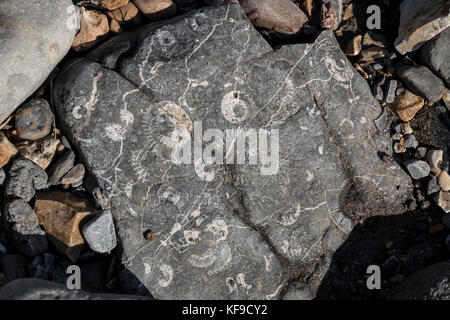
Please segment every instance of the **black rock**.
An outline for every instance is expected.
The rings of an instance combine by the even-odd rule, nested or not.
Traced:
[[[28,203],[21,199],[17,199],[6,203],[3,214],[3,218],[8,232],[7,234],[13,244],[18,251],[28,256],[35,256],[47,250],[47,242],[46,233],[40,228],[37,216]]]
[[[340,49],[332,30],[321,32],[314,43],[286,45],[274,50],[252,26],[238,4],[230,4],[218,7],[201,9],[149,31],[135,41],[136,51],[119,61],[115,72],[88,59],[81,59],[64,69],[55,82],[55,109],[62,129],[109,200],[122,250],[121,261],[128,268],[121,273],[121,284],[128,293],[149,290],[156,299],[257,299],[276,298],[293,271],[311,270],[310,292],[315,293],[326,271],[315,269],[318,263],[325,266],[353,228],[354,221],[378,214],[399,214],[411,188],[410,179],[395,162],[386,163],[377,158],[379,149],[392,154],[390,136],[379,132],[373,122],[382,111],[366,83],[354,69]],[[172,162],[174,128],[196,131],[200,122],[204,131],[211,129],[222,132],[233,129],[269,129],[273,139],[278,133],[280,166],[269,172],[269,162],[250,164],[223,163],[224,158],[212,165],[201,160],[187,164]],[[154,231],[154,238],[145,240],[143,233],[149,229]],[[122,42],[123,36],[119,35],[113,42]],[[192,140],[183,145],[191,148]]]
[[[49,253],[45,252],[44,253],[36,257],[32,260],[28,266],[28,272],[31,277],[44,280],[48,280],[64,284],[66,284],[67,278],[68,276],[65,271],[58,263],[55,256]]]
[[[36,190],[46,189],[48,186],[47,182],[48,178],[46,172],[40,167],[33,162],[23,157],[18,157],[13,160],[11,167],[8,172],[8,176],[5,189],[5,194],[10,197],[20,198],[27,202],[33,198]]]

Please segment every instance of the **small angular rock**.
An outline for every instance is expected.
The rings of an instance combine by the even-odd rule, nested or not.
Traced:
[[[390,103],[394,102],[395,98],[396,98],[397,80],[390,79],[386,87],[386,90],[384,96],[384,100],[386,103]]]
[[[345,53],[348,56],[358,56],[361,51],[362,47],[361,43],[362,37],[361,35],[357,35],[349,42],[346,48]]]
[[[427,156],[427,160],[430,165],[431,171],[435,174],[433,175],[438,176],[441,172],[440,166],[441,166],[443,159],[443,150],[437,150],[433,149],[428,151]]]
[[[407,167],[409,173],[414,180],[419,180],[428,176],[430,172],[430,167],[427,162],[420,160],[411,160],[407,162],[406,163],[406,169]]]
[[[83,6],[80,11],[80,31],[78,32],[72,45],[72,48],[76,51],[83,51],[87,50],[91,48],[104,36],[109,32],[109,25],[107,17],[103,14],[99,12],[92,10],[86,10]]]
[[[65,185],[68,184],[75,184],[83,180],[83,179],[85,172],[85,168],[83,164],[78,164],[72,168],[61,180],[61,184]]]
[[[176,14],[176,7],[175,3],[171,0],[133,0],[134,4],[143,12],[148,19],[153,20],[160,20],[169,18]]]
[[[428,183],[427,186],[427,190],[426,188],[427,195],[431,195],[435,193],[440,191],[441,189],[442,188],[438,185],[437,180],[434,176]]]
[[[393,104],[389,105],[391,109],[402,121],[407,122],[413,119],[419,110],[423,107],[425,103],[423,98],[417,96],[408,90],[404,90],[402,94],[396,97],[396,99]]]
[[[308,22],[308,18],[300,8],[299,8],[289,0],[269,0],[265,1],[255,0],[241,0],[240,4],[246,14],[253,25],[278,32],[284,34],[295,34],[300,31],[305,23]]]
[[[84,238],[88,244],[91,249],[95,252],[101,253],[105,253],[109,252],[115,248],[117,243],[114,224],[112,214],[110,210],[104,210],[97,214],[89,221],[83,226],[82,231]]]
[[[50,164],[56,152],[57,148],[60,143],[60,140],[50,135],[37,141],[30,141],[26,140],[18,143],[17,146],[18,153],[25,158],[30,160],[45,170]]]
[[[449,174],[445,171],[443,171],[438,175],[437,180],[437,181],[442,190],[446,191],[450,191],[450,178]]]
[[[112,20],[116,20],[119,24],[131,25],[138,24],[140,21],[140,17],[139,10],[132,2],[128,2],[127,4],[115,10],[111,11],[107,14]]]
[[[47,250],[47,240],[45,232],[40,227],[37,217],[35,213],[28,203],[21,199],[16,199],[6,204],[4,211],[4,220],[7,227],[9,237],[17,250],[21,253],[28,256],[35,256]]]
[[[77,197],[69,193],[56,191],[49,193],[38,193],[36,196],[35,207],[35,211],[40,223],[43,227],[58,250],[69,257],[73,263],[76,261],[83,248],[85,242],[81,234],[79,225],[83,218],[96,211],[86,200]]]
[[[440,192],[435,195],[434,199],[437,205],[443,209],[446,213],[449,213],[450,211],[450,192],[446,192],[442,190]]]
[[[75,153],[71,150],[69,150],[64,154],[50,167],[49,172],[49,184],[52,185],[56,185],[60,184],[61,179],[74,167],[75,157]]]
[[[4,167],[17,152],[16,148],[8,139],[3,133],[4,132],[0,132],[0,168]]]
[[[46,172],[40,167],[31,161],[22,157],[16,157],[14,160],[8,173],[8,178],[5,189],[5,194],[10,197],[20,198],[28,202],[34,197],[36,190],[41,190],[49,187],[47,182],[48,178]]]

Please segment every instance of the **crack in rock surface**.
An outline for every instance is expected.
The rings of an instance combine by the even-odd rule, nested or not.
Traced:
[[[228,4],[219,7],[202,9],[170,21],[149,26],[135,34],[123,34],[102,46],[90,57],[101,62],[103,52],[109,54],[129,41],[134,49],[125,54],[121,51],[114,71],[88,58],[77,59],[61,72],[55,88],[56,114],[65,134],[70,138],[83,158],[85,165],[109,199],[117,227],[123,264],[157,299],[279,299],[291,281],[298,281],[305,291],[301,296],[314,296],[334,252],[344,241],[356,223],[369,216],[401,213],[411,182],[398,165],[379,161],[377,151],[391,152],[390,138],[377,130],[373,122],[382,111],[365,82],[353,69],[340,49],[332,31],[323,31],[313,43],[284,46],[274,51],[251,25],[238,5]],[[215,155],[225,161],[211,164],[198,157],[189,164],[179,164],[172,158],[174,147],[195,145],[200,123],[203,134],[209,129],[225,140],[203,138],[200,153],[215,145]],[[256,135],[257,146],[248,142],[244,165],[226,161],[234,149],[225,148],[226,132],[233,129],[238,132]],[[146,242],[142,234],[150,228],[154,233],[154,241]],[[272,160],[278,156],[279,161],[267,161],[260,155],[268,150]],[[174,132],[186,132],[186,136],[174,138]]]

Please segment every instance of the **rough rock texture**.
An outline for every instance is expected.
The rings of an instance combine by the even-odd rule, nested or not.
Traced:
[[[47,182],[48,178],[46,172],[36,164],[29,160],[22,157],[18,157],[13,160],[10,170],[8,172],[8,177],[5,189],[5,196],[20,198],[28,202],[34,197],[36,190],[41,190],[46,188],[49,186]]]
[[[10,113],[31,95],[38,88],[69,50],[76,32],[77,22],[77,16],[71,0],[55,0],[51,1],[31,0],[16,0],[12,1],[0,1],[1,18],[0,23],[0,71],[0,124],[8,117]]]
[[[68,150],[59,158],[58,158],[56,162],[50,167],[49,172],[49,184],[51,185],[55,185],[59,184],[62,178],[74,167],[75,158],[75,154],[72,150]]]
[[[428,267],[409,276],[398,286],[394,290],[390,298],[392,300],[450,300],[450,261],[446,261]]]
[[[300,8],[299,8],[289,0],[268,0],[264,1],[256,0],[240,0],[239,2],[245,12],[250,20],[255,26],[277,31],[284,34],[294,34],[300,31],[304,24],[308,22],[308,18]]]
[[[16,199],[6,204],[4,210],[4,221],[12,242],[19,252],[28,256],[35,256],[47,250],[47,240],[45,232],[40,228],[38,220],[33,210],[28,203],[21,199]]]
[[[97,293],[91,293],[80,290],[70,290],[64,285],[49,281],[37,279],[17,279],[17,280],[10,282],[0,289],[0,300],[145,300],[149,300],[149,297],[126,295],[122,295]]]
[[[91,249],[95,252],[101,253],[105,253],[109,252],[115,248],[117,243],[115,229],[112,214],[110,210],[104,210],[96,215],[82,227],[82,233],[84,238],[88,244]]]
[[[0,132],[0,168],[3,168],[17,152],[17,151],[16,147],[12,144],[4,134],[3,132]]]
[[[410,178],[394,163],[387,164],[378,159],[377,151],[392,152],[390,138],[378,132],[373,122],[382,111],[364,81],[354,70],[341,50],[331,31],[322,32],[314,44],[286,45],[275,52],[253,28],[238,5],[230,4],[201,10],[156,27],[149,27],[139,41],[134,54],[119,61],[115,72],[89,60],[80,59],[70,64],[60,75],[55,90],[56,111],[65,134],[81,154],[86,166],[108,198],[115,219],[123,261],[127,267],[124,277],[134,275],[134,282],[123,281],[131,292],[147,287],[155,298],[224,299],[278,299],[289,281],[302,275],[306,280],[296,284],[313,296],[328,266],[332,254],[345,239],[356,221],[372,215],[398,213],[410,187]],[[195,135],[199,125],[202,120],[203,131],[213,129],[269,130],[273,157],[277,155],[275,137],[279,136],[279,166],[273,161],[241,164],[226,163],[219,157],[218,164],[206,164],[200,158],[193,164],[178,164],[172,160],[172,146],[190,146],[191,142],[172,140],[173,130],[183,128]],[[123,34],[102,48],[114,47],[133,38],[132,34]],[[145,240],[143,234],[150,229],[154,235],[153,241]],[[103,61],[98,52],[93,55]]]
[[[50,193],[37,193],[34,209],[41,225],[48,234],[50,239],[61,253],[66,254],[75,263],[83,248],[85,242],[81,234],[80,223],[86,216],[97,211],[90,204],[87,200],[79,198],[67,192],[54,191]]]
[[[404,54],[418,49],[425,43],[450,26],[450,2],[446,0],[403,0],[400,6],[400,10],[401,14],[400,18],[399,33],[395,43],[396,50],[402,54]]]
[[[425,44],[420,50],[420,54],[422,62],[426,65],[433,71],[442,78],[448,88],[450,88],[450,28],[448,28],[440,33],[434,38]]]

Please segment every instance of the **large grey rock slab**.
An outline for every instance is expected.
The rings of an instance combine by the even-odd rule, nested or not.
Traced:
[[[382,111],[366,84],[347,61],[331,31],[323,32],[315,43],[287,46],[274,51],[254,29],[238,5],[230,4],[219,7],[203,9],[154,28],[146,27],[148,32],[135,41],[129,33],[120,36],[101,48],[110,53],[122,40],[136,43],[132,54],[119,59],[115,71],[87,59],[74,60],[59,76],[55,90],[56,113],[65,133],[81,154],[87,167],[109,199],[116,223],[119,242],[122,248],[122,260],[137,280],[135,290],[143,285],[158,299],[277,299],[293,277],[311,279],[303,284],[313,297],[334,252],[345,239],[355,223],[370,215],[398,213],[411,183],[408,177],[396,164],[386,164],[377,157],[377,151],[391,152],[390,138],[377,131],[373,122]],[[199,157],[186,164],[173,159],[173,151],[197,143],[200,123],[203,131],[214,129],[217,163],[207,163]],[[230,155],[231,148],[224,149],[220,134],[232,129],[250,134],[262,132],[257,147],[246,153],[245,164],[234,164],[219,155]],[[264,154],[266,132],[271,160],[250,162],[254,155]],[[188,132],[181,140],[173,140],[174,132]],[[146,241],[142,235],[153,230],[154,241]],[[212,148],[211,140],[203,141],[203,146]],[[101,54],[95,52],[95,59],[102,61]]]
[[[450,87],[450,28],[448,28],[442,32],[428,42],[421,48],[419,53],[423,63],[428,66],[431,70],[441,77],[444,82],[449,89]]]
[[[395,46],[398,52],[402,54],[417,50],[428,41],[450,26],[450,3],[446,0],[403,0],[400,6],[400,21],[398,35],[395,41]]]
[[[75,36],[77,25],[77,16],[71,0],[44,1],[40,0],[17,0],[13,1],[1,0],[0,5],[1,18],[0,23],[0,68],[1,72],[0,77],[0,124],[43,83],[54,68],[66,54],[70,48]]]
[[[390,300],[450,300],[450,261],[447,261],[435,264],[413,274],[408,277],[399,284],[390,295]]]
[[[81,290],[70,290],[65,286],[61,284],[45,280],[35,279],[27,278],[29,279],[18,279],[8,283],[0,289],[0,300],[147,300],[152,299],[148,297],[129,295],[110,294],[102,293],[92,293]]]

